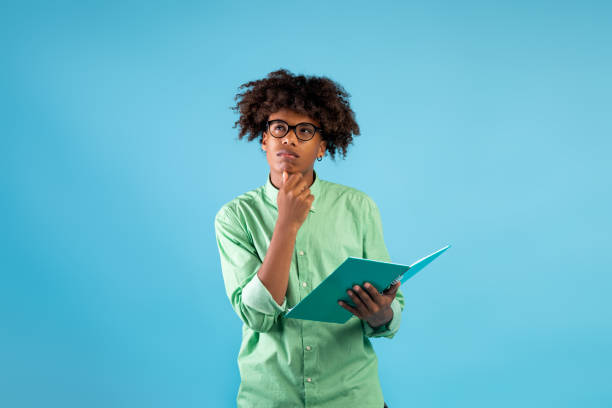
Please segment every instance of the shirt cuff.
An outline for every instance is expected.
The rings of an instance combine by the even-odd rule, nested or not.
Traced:
[[[402,311],[398,300],[394,299],[391,304],[391,308],[393,312],[393,316],[391,320],[386,324],[379,327],[375,329],[371,327],[367,321],[363,321],[363,324],[365,332],[365,336],[370,337],[385,337],[392,338],[398,330],[400,325],[401,319],[401,315]]]
[[[269,315],[276,315],[285,312],[287,307],[287,299],[285,298],[282,305],[279,305],[260,280],[256,273],[253,278],[244,287],[242,291],[242,302],[247,306],[261,313]]]

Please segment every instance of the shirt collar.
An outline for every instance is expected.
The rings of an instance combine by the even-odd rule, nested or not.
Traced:
[[[269,199],[272,204],[277,208],[277,201],[278,189],[272,184],[271,179],[271,174],[270,172],[267,181],[264,187],[265,194]],[[315,208],[320,191],[320,183],[319,178],[313,169],[314,182],[310,187],[310,192],[315,198],[310,208],[310,212],[315,212]]]

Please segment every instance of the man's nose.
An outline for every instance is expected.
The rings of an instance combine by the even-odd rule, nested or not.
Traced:
[[[296,144],[297,140],[298,140],[295,127],[294,129],[289,130],[285,136],[281,139],[284,145],[290,142],[293,144]]]

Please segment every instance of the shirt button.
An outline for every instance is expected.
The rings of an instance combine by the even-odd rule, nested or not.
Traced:
[[[308,383],[312,382],[312,379],[311,378],[307,378],[307,382],[310,382]]]
[[[304,251],[299,251],[299,255],[302,256],[304,255]]]
[[[303,282],[302,285],[304,288],[307,287],[307,283],[305,282]]]
[[[311,350],[311,346],[306,346],[306,350],[309,351]]]

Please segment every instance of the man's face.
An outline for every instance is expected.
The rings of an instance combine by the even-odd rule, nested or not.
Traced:
[[[313,169],[313,164],[317,157],[321,157],[325,154],[326,142],[322,140],[319,130],[317,130],[312,139],[305,141],[298,139],[295,133],[296,129],[291,129],[284,137],[278,138],[269,134],[269,129],[263,133],[262,148],[266,152],[267,158],[270,168],[273,173],[280,174],[285,170],[289,173],[295,173],[300,172],[304,174]],[[287,109],[282,109],[270,115],[268,119],[270,121],[277,119],[285,121],[290,127],[301,123],[309,123],[319,127],[320,123],[309,117]],[[294,154],[292,155],[283,154],[283,151]]]

